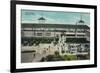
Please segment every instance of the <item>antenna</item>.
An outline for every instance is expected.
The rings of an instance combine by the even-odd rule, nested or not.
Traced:
[[[82,18],[82,14],[80,14],[80,18],[79,23],[84,23],[83,19]]]
[[[41,17],[43,17],[43,10],[41,13]]]
[[[43,11],[41,11],[40,15],[41,13],[41,17],[38,19],[40,24],[41,22],[42,24],[45,23],[45,19],[46,20],[43,16]]]
[[[82,14],[80,14],[80,20],[82,20]]]

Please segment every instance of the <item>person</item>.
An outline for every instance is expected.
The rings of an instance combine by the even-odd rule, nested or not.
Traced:
[[[34,52],[33,57],[35,57],[35,53]]]

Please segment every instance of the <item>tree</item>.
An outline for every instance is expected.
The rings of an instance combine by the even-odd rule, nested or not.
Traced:
[[[58,56],[59,54],[59,52],[57,51],[55,51],[55,55]]]

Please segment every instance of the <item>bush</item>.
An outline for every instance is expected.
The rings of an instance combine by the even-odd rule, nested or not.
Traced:
[[[77,60],[77,56],[75,55],[65,55],[63,56],[64,60],[69,60],[67,61],[73,60]]]
[[[55,55],[50,55],[46,56],[46,61],[55,61],[54,56]]]
[[[66,43],[88,43],[90,42],[85,39],[87,38],[66,38]]]
[[[37,46],[41,43],[39,42],[37,42],[36,41],[35,46]]]
[[[39,61],[42,62],[46,61],[46,58],[44,57]]]
[[[64,59],[59,55],[55,56],[57,55],[49,55],[47,56],[46,56],[45,60],[48,61],[63,61]],[[43,61],[43,59],[40,60]]]
[[[58,56],[59,54],[59,52],[57,51],[55,51],[55,55]]]
[[[65,53],[64,49],[63,51],[62,49],[62,53]]]

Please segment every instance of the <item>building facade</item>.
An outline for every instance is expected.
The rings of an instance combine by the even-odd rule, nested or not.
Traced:
[[[33,24],[27,23],[23,23],[21,27],[22,37],[54,37],[52,38],[57,37],[63,35],[65,35],[67,39],[68,38],[76,38],[74,37],[81,38],[86,38],[87,35],[88,37],[87,30],[89,31],[89,27],[86,25],[79,25],[65,24],[35,24],[37,23]]]
[[[70,54],[68,53],[78,54],[78,53],[86,51],[88,48],[89,50],[90,36],[89,34],[91,33],[89,32],[90,28],[86,25],[78,24],[49,24],[43,23],[45,24],[41,23],[22,23],[21,26],[21,30],[22,46],[24,42],[28,40],[29,43],[31,42],[31,44],[31,45],[30,44],[27,45],[30,45],[31,47],[33,43],[30,41],[32,41],[36,43],[49,44],[48,48],[55,48],[54,52],[57,51],[59,51],[60,55],[65,55],[66,53]],[[84,46],[88,46],[87,48]]]

